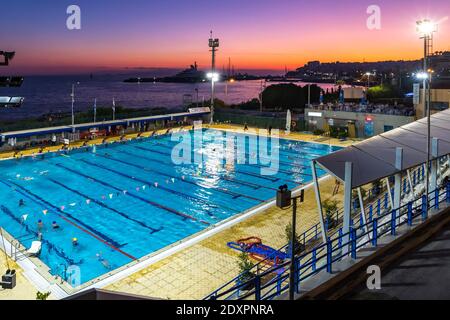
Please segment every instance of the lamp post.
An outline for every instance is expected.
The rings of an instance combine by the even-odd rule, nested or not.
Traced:
[[[292,210],[291,234],[290,245],[290,254],[291,258],[290,269],[289,292],[289,300],[294,300],[295,293],[296,273],[295,256],[296,230],[297,201],[304,202],[304,189],[301,190],[300,195],[292,197],[292,192],[289,190],[287,185],[279,186],[279,190],[277,190],[276,199],[276,206],[282,209],[288,208],[292,203],[293,212]]]
[[[372,73],[368,72],[365,74],[367,77],[367,91],[369,89],[370,85],[370,78],[371,74]]]
[[[214,111],[214,98],[215,82],[218,81],[218,75],[215,71],[215,56],[219,46],[219,39],[217,38],[213,38],[212,32],[211,30],[209,41],[209,47],[211,48],[212,56],[212,61],[211,72],[207,75],[211,80],[211,117],[210,121],[211,125],[213,123]]]
[[[433,36],[433,33],[437,31],[437,26],[438,25],[427,19],[424,19],[416,22],[416,27],[421,39],[424,39],[424,52],[423,73],[419,74],[419,78],[423,78],[424,92],[424,107],[426,107],[427,127],[427,150],[426,173],[426,184],[425,188],[427,204],[429,199],[429,172],[431,148],[430,141],[431,135],[430,131],[431,131],[431,73],[428,72],[428,57],[430,53],[431,44]],[[427,91],[427,83],[428,85],[428,94]]]

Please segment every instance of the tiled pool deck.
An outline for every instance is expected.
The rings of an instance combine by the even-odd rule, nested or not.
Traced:
[[[107,285],[105,289],[148,296],[171,299],[200,299],[238,275],[237,260],[238,253],[228,248],[225,243],[250,236],[256,236],[262,239],[265,244],[278,248],[286,243],[285,229],[291,218],[291,210],[282,211],[274,206],[243,221],[151,265],[122,279]],[[297,230],[299,234],[306,230],[318,222],[318,216],[313,187],[305,190],[305,202],[299,206],[299,210]],[[19,276],[18,286],[13,291],[0,291],[0,299],[34,299],[37,289],[30,281],[23,276],[22,271],[17,265]],[[343,146],[351,145],[353,141],[342,142],[337,139],[326,139],[308,134],[292,133],[288,135],[280,134],[280,136],[285,138]],[[320,184],[322,200],[332,197],[332,193],[336,182],[332,177],[322,180]],[[222,125],[215,125],[212,127],[223,130],[242,130],[242,126]],[[0,153],[0,159],[13,157],[13,153]],[[30,155],[37,152],[37,149],[24,151],[22,155]],[[336,201],[342,199],[342,187],[336,197]],[[45,149],[52,151],[58,150],[61,146],[56,146]],[[101,139],[89,141],[90,144],[100,143]],[[0,258],[0,263],[5,266],[3,253]],[[135,138],[137,134],[130,134],[127,138]],[[119,136],[107,139],[111,141],[119,139]],[[81,145],[82,141],[71,146]],[[144,133],[143,136],[147,136],[151,133]]]

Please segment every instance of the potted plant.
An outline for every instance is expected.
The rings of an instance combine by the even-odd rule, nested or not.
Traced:
[[[322,206],[325,212],[325,217],[327,224],[327,229],[332,229],[337,226],[338,222],[337,216],[336,213],[338,209],[338,203],[336,200],[328,199],[322,203]]]
[[[290,255],[291,251],[292,231],[292,226],[290,223],[286,226],[285,231],[285,233],[288,244],[287,251]],[[298,254],[305,250],[305,244],[302,244],[299,239],[299,237],[295,231],[294,250],[295,254]]]
[[[250,260],[248,256],[248,253],[244,252],[243,252],[239,254],[238,259],[239,274],[240,274],[238,281],[239,284],[245,283],[255,278],[256,274],[252,271],[254,265]],[[254,282],[250,282],[240,289],[242,290],[251,290],[254,286]]]

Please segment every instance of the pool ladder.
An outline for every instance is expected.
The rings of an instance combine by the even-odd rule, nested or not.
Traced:
[[[61,280],[61,284],[63,284],[65,280],[66,282],[67,280],[67,270],[69,266],[63,263],[61,263],[58,267],[55,276],[55,280],[59,279],[58,278],[58,276]],[[60,272],[62,268],[62,275],[60,275]]]

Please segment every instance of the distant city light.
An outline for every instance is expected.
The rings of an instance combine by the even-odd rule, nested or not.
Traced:
[[[433,33],[437,31],[437,24],[427,19],[425,19],[416,22],[416,26],[417,32],[418,32],[423,36],[429,36]]]
[[[206,75],[208,79],[210,79],[214,82],[218,82],[219,80],[219,74],[217,73],[207,73],[207,75]]]

